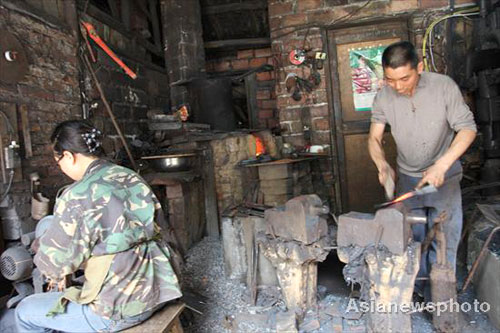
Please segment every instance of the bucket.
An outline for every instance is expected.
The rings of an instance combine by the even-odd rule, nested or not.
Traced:
[[[35,193],[32,198],[31,215],[33,219],[38,220],[39,220],[46,216],[49,212],[49,208],[50,200],[42,195],[41,193]]]

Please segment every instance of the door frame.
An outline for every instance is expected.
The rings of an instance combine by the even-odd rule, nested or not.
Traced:
[[[339,65],[337,59],[337,45],[347,43],[394,38],[398,37],[402,40],[414,40],[415,36],[410,15],[401,15],[393,17],[369,20],[348,24],[344,24],[333,27],[323,29],[322,34],[328,60],[325,65],[325,74],[327,82],[327,98],[330,111],[330,121],[332,132],[332,152],[333,156],[332,161],[334,164],[336,214],[342,213],[346,213],[348,201],[348,193],[347,176],[345,160],[345,147],[344,136],[352,134],[362,134],[369,131],[370,121],[366,121],[344,122],[342,117],[341,98],[339,72]],[[376,25],[382,29],[361,30],[367,28]],[[398,31],[394,31],[394,25],[400,25],[402,29]],[[355,33],[359,33],[356,37]]]

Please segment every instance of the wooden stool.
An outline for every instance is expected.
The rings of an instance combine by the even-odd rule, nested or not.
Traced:
[[[181,325],[179,317],[185,307],[185,303],[175,303],[171,304],[167,304],[160,310],[156,312],[148,319],[144,322],[136,326],[129,328],[121,332],[128,333],[142,333],[146,332],[151,333],[183,333],[183,329]]]

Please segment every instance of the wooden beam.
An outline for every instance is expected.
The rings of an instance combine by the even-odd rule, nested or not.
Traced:
[[[21,117],[21,121],[23,137],[24,141],[25,153],[25,158],[29,158],[33,157],[32,146],[31,136],[30,131],[30,127],[28,114],[28,110],[27,106],[23,104],[19,106],[19,110]]]
[[[257,112],[258,114],[257,95],[257,87],[256,72],[244,78],[245,80],[245,85],[247,101],[247,108],[248,114],[249,128],[252,129],[257,128],[258,124],[258,119]]]
[[[121,0],[121,9],[121,20],[124,26],[127,31],[130,31],[131,25],[131,19],[130,21],[131,15],[131,0]]]
[[[153,33],[153,38],[156,46],[160,48],[162,48],[161,34],[160,29],[160,23],[157,8],[158,1],[156,0],[149,0],[149,8],[150,14]]]
[[[107,0],[108,5],[110,8],[112,16],[117,19],[120,19],[119,10],[117,5],[116,0]]]
[[[136,5],[138,6],[140,10],[144,13],[149,20],[151,20],[151,15],[145,3],[144,4],[144,0],[135,0]]]
[[[217,203],[217,195],[215,185],[214,165],[212,147],[208,143],[202,146],[204,147],[202,158],[203,158],[203,180],[205,204],[206,231],[208,236],[213,237],[220,237],[219,224],[219,219]]]
[[[250,48],[260,46],[269,46],[271,43],[270,38],[248,38],[244,39],[234,39],[215,41],[204,42],[204,47],[207,49],[225,48],[232,47],[248,47]]]
[[[202,7],[202,15],[208,15],[224,13],[229,12],[242,11],[259,10],[267,8],[267,0],[252,0],[254,1],[243,3],[238,3],[219,5],[214,5],[210,6]]]

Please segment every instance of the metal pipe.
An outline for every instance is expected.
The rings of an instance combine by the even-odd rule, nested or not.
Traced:
[[[480,261],[484,255],[492,239],[494,234],[500,230],[500,226],[496,226],[490,233],[482,247],[480,252],[478,256],[474,262],[470,271],[467,276],[466,280],[462,289],[461,292],[464,292],[467,288],[470,283],[475,272],[476,271]]]
[[[0,131],[0,162],[1,166],[2,180],[3,184],[6,184],[7,182],[5,164],[4,159],[3,142],[3,138]]]

